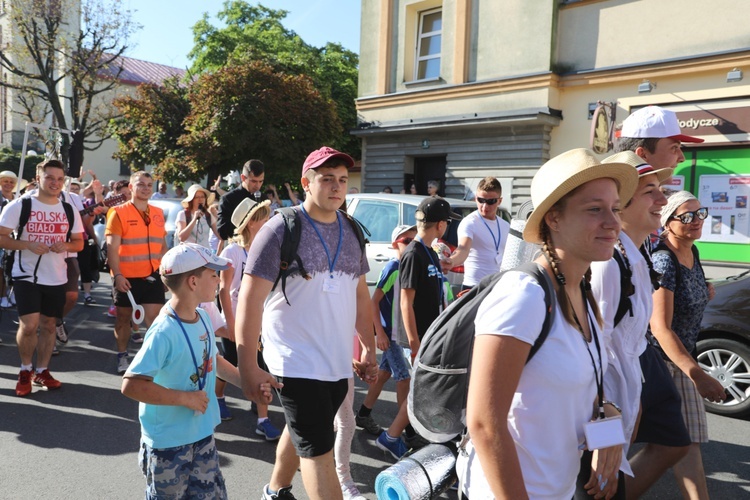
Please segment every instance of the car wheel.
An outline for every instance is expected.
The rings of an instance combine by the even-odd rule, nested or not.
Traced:
[[[721,382],[727,393],[727,399],[721,403],[712,403],[704,401],[707,411],[721,415],[736,417],[750,415],[750,347],[737,341],[723,338],[710,338],[697,342],[698,356],[698,363],[703,370]]]

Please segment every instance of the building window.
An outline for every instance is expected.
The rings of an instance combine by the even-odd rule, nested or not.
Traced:
[[[421,80],[438,78],[440,74],[441,50],[442,26],[442,10],[439,8],[421,12],[419,15],[419,26],[417,34],[416,61],[415,80]]]
[[[119,175],[124,176],[130,176],[132,172],[129,163],[126,162],[121,159],[120,158],[119,165]]]

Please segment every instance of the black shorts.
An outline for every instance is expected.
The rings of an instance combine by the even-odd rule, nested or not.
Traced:
[[[77,257],[69,257],[65,259],[67,267],[67,282],[64,286],[66,292],[78,292],[78,280],[80,275],[80,271]]]
[[[140,305],[145,304],[166,304],[164,286],[158,274],[156,274],[149,278],[127,278],[131,285],[131,292],[136,303]],[[127,294],[114,289],[113,297],[114,303],[117,307],[121,307],[132,308],[131,304]]]
[[[79,266],[81,283],[90,283],[94,281],[94,275],[91,268],[91,259],[92,251],[96,251],[95,247],[89,245],[88,241],[85,241],[82,249],[78,254],[77,260]]]
[[[348,378],[332,382],[298,378],[276,377],[278,381],[284,383],[284,388],[277,390],[285,414],[287,427],[293,444],[298,455],[303,458],[310,458],[323,455],[329,452],[333,449],[335,439],[334,426],[334,418],[348,391]]]
[[[642,385],[642,393],[641,398],[642,412],[635,442],[653,443],[665,446],[680,447],[691,445],[691,440],[682,415],[681,406],[681,398],[667,367],[661,355],[656,348],[649,344],[644,352],[640,357],[641,368],[645,381]]]
[[[14,280],[14,291],[17,307],[19,317],[30,314],[39,313],[47,317],[62,318],[66,295],[66,290],[65,285],[58,285],[52,286],[35,284],[31,282],[22,280]]]

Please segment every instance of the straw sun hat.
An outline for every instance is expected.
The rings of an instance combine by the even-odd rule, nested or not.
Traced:
[[[601,163],[624,163],[632,166],[637,170],[639,178],[649,175],[655,174],[659,183],[661,184],[672,176],[673,169],[669,168],[656,169],[645,160],[632,151],[622,151],[604,159]]]
[[[624,163],[601,163],[591,150],[581,148],[570,150],[551,159],[540,168],[534,177],[531,184],[531,196],[534,209],[528,219],[523,232],[523,239],[528,242],[542,244],[542,238],[540,231],[541,223],[545,214],[562,198],[576,188],[590,181],[603,178],[611,178],[617,182],[620,199],[623,206],[627,203],[634,193],[638,183],[638,173],[631,165]]]
[[[270,205],[270,200],[265,200],[259,203],[249,198],[244,198],[232,213],[231,220],[232,223],[235,227],[235,234],[237,235],[241,234],[244,229],[250,221],[254,213],[261,208]]]
[[[181,203],[184,208],[188,209],[195,196],[198,191],[202,191],[206,197],[206,201],[204,207],[207,208],[213,203],[215,197],[214,193],[209,191],[198,184],[194,184],[189,187],[187,196]]]

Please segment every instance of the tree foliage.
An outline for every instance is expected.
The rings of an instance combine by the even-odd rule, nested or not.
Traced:
[[[139,27],[131,21],[131,12],[123,8],[123,0],[5,0],[5,9],[10,21],[12,43],[6,44],[0,51],[0,66],[8,76],[0,81],[0,86],[12,89],[17,105],[13,108],[31,122],[44,123],[50,115],[58,128],[82,131],[84,147],[89,150],[97,149],[108,137],[107,126],[113,112],[107,98],[101,97],[114,89],[122,69],[117,60],[126,50],[129,37]],[[62,157],[67,158],[68,136],[63,135]]]
[[[278,71],[299,75],[308,75],[312,80],[314,85],[322,94],[335,102],[340,124],[339,133],[330,145],[358,157],[360,153],[359,140],[347,132],[356,127],[356,117],[355,100],[357,96],[358,64],[358,55],[336,43],[329,43],[320,49],[304,42],[295,32],[284,27],[283,22],[289,11],[268,8],[260,4],[255,7],[242,0],[226,0],[217,17],[225,25],[219,28],[211,24],[207,14],[193,28],[195,46],[188,56],[194,61],[192,70],[197,73],[215,70],[222,67],[246,61],[263,61]]]
[[[299,176],[299,168],[308,153],[333,140],[341,127],[332,102],[318,91],[308,77],[278,72],[260,60],[223,67],[215,72],[202,74],[189,93],[191,111],[185,121],[186,134],[178,140],[188,152],[190,169],[197,170],[209,166],[222,172],[237,168],[250,158],[259,157],[276,171],[289,173],[291,179]]]
[[[177,142],[185,131],[183,123],[190,111],[190,102],[188,98],[188,87],[175,77],[164,81],[162,85],[143,84],[138,87],[134,96],[121,96],[114,100],[113,104],[119,113],[119,117],[110,123],[110,133],[121,144],[116,156],[127,163],[133,168],[142,169],[149,165],[153,165],[163,170],[180,161],[184,161],[182,148]]]

